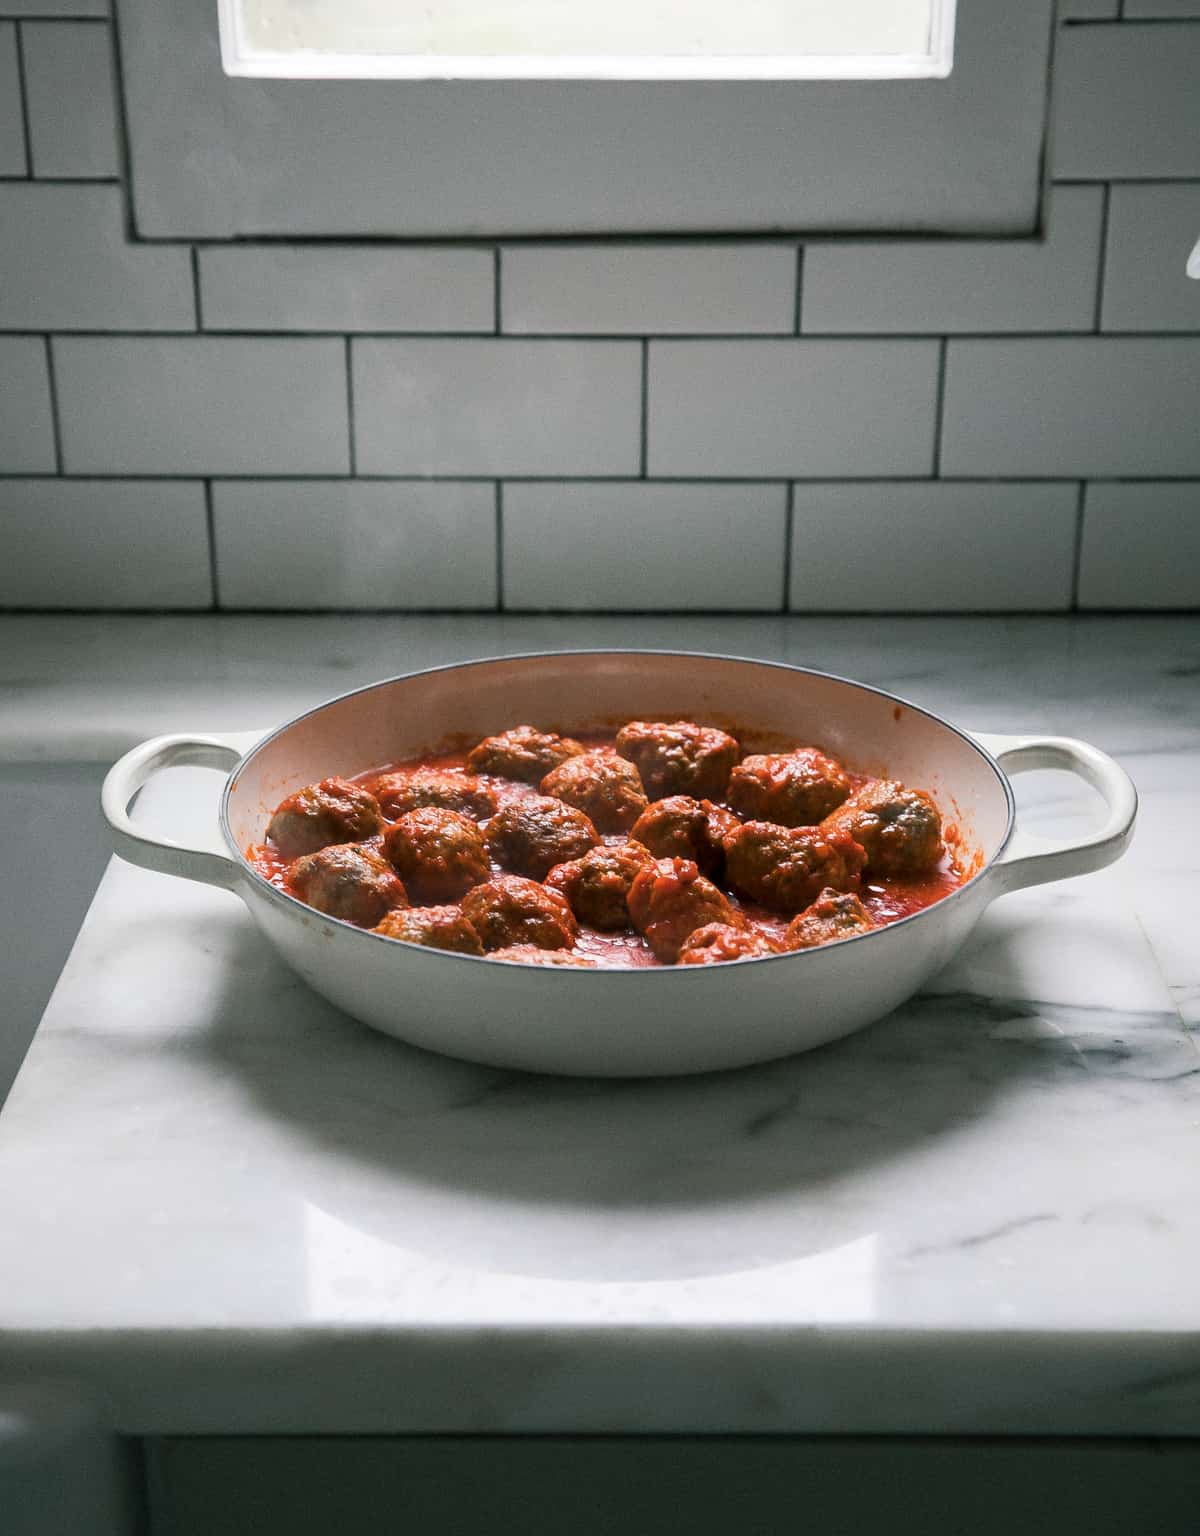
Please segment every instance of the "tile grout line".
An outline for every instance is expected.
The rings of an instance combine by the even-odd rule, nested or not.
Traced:
[[[202,299],[199,266],[199,254],[197,248],[194,244],[190,249],[192,279],[193,285],[194,315],[195,325],[197,333],[204,331]]]
[[[1036,162],[1036,206],[1034,239],[1043,244],[1048,243],[1050,210],[1053,197],[1053,145],[1056,123],[1054,108],[1056,63],[1060,60],[1059,50],[1063,32],[1059,17],[1062,6],[1055,0],[1049,9],[1046,56],[1042,82],[1042,110]]]
[[[502,300],[501,249],[498,244],[493,251],[493,282],[494,286],[493,305],[493,334],[499,336],[502,332]]]
[[[357,477],[357,463],[356,440],[351,337],[347,335],[344,339],[344,357],[348,436],[348,453],[349,477]]]
[[[804,245],[797,246],[796,261],[793,334],[797,336],[801,335],[802,301],[804,254]]]
[[[1075,616],[1064,606],[1030,608],[962,607],[852,608],[797,610],[786,616],[796,620],[842,618],[922,620],[932,618],[971,622],[981,619],[1099,619],[1116,615],[1158,620],[1196,617],[1196,607],[1177,606],[1160,608],[1114,604],[1083,609]],[[451,608],[355,606],[320,607],[290,606],[225,606],[220,613],[279,617],[431,617],[494,616],[497,608],[476,606]],[[777,609],[760,607],[718,608],[624,608],[565,606],[559,607],[508,607],[505,615],[520,617],[590,616],[626,620],[633,617],[666,618],[742,617],[756,619],[779,617]],[[177,606],[145,605],[100,610],[95,607],[0,603],[0,615],[16,618],[40,616],[55,617],[113,615],[142,615],[183,616],[212,613],[213,609],[191,604]]]
[[[1112,194],[1110,184],[1104,183],[1096,293],[1093,320],[1093,330],[1098,335],[1102,333],[1102,321],[1109,234],[1110,212]]]
[[[872,486],[992,485],[1009,486],[1079,484],[1080,472],[1045,475],[1034,474],[984,475],[957,473],[938,480],[929,474],[874,475],[777,473],[773,475],[655,475],[644,481],[630,473],[542,474],[514,471],[504,477],[512,483],[543,485],[667,485],[729,487],[778,485],[788,479],[798,486],[834,484],[857,488]],[[131,469],[121,470],[83,469],[64,473],[62,478],[73,481],[195,483],[210,477],[216,482],[254,484],[347,482],[352,478],[347,471],[330,470],[310,473],[241,469],[176,471]],[[436,474],[374,473],[353,477],[362,483],[401,484],[495,484],[497,472],[485,473],[448,471]],[[1172,484],[1200,487],[1200,473],[1151,473],[1141,474],[1088,474],[1088,484],[1123,485]],[[45,478],[45,471],[0,471],[0,483]],[[33,339],[46,340],[44,332]]]
[[[211,605],[214,612],[220,609],[220,596],[215,519],[213,497],[213,483],[211,478],[205,478],[204,485],[206,528],[210,569],[210,581],[212,596]]]
[[[33,180],[33,147],[30,121],[29,94],[27,84],[24,48],[23,26],[21,22],[14,20],[14,45],[24,145],[25,177],[13,179]]]
[[[1085,516],[1086,480],[1080,480],[1078,486],[1070,599],[1069,611],[1073,613],[1079,611],[1079,591]]]
[[[789,611],[791,570],[794,534],[795,510],[795,482],[788,480],[786,492],[784,536],[782,597],[780,612],[785,614]]]
[[[110,26],[111,88],[113,97],[119,149],[120,171],[118,182],[121,192],[122,219],[127,243],[132,246],[138,246],[146,243],[137,227],[134,210],[133,142],[129,122],[128,103],[126,97],[120,17],[114,7],[106,20]],[[197,246],[192,243],[191,249],[196,252]]]
[[[945,387],[947,367],[948,337],[941,337],[939,343],[939,360],[935,399],[935,426],[932,477],[935,481],[941,479],[943,435],[945,407]]]
[[[496,611],[505,611],[504,572],[503,482],[498,478],[495,482],[495,533],[496,555]]]
[[[640,438],[640,458],[639,479],[648,479],[648,443],[649,409],[648,391],[649,375],[649,339],[643,338],[641,342]]]
[[[656,333],[647,337],[629,333],[505,333],[500,337],[489,331],[356,330],[348,334],[357,340],[444,342],[516,341],[533,344],[570,342],[586,346],[593,343],[618,344],[632,349],[640,344],[734,347],[747,346],[793,346],[797,339],[830,343],[871,342],[885,348],[894,343],[974,342],[1035,343],[1054,341],[1094,341],[1096,333],[1089,326],[1075,330],[982,330],[941,333],[930,331],[882,332],[806,332],[799,338],[790,333]],[[342,329],[240,329],[206,327],[204,334],[209,337],[283,344],[299,341],[344,339],[348,333]],[[62,336],[109,341],[154,340],[188,341],[197,339],[195,329],[131,327],[107,330],[82,326],[58,328]],[[1138,340],[1163,342],[1194,341],[1200,337],[1199,325],[1190,329],[1134,329],[1103,332],[1104,338],[1113,342]],[[44,333],[32,325],[0,326],[0,335],[38,335]]]
[[[51,336],[47,334],[44,338],[52,428],[56,470],[56,474],[61,477],[64,472],[64,464],[62,446],[62,437],[54,353]]]

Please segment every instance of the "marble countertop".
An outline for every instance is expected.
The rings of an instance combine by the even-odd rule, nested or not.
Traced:
[[[234,896],[116,865],[109,869],[0,1122],[0,1371],[83,1379],[107,1396],[115,1425],[133,1433],[662,1431],[1143,1435],[1200,1433],[1200,955],[1194,915],[1200,895],[1200,620],[318,619],[0,619],[0,751],[11,760],[102,758],[164,728],[263,728],[361,680],[468,655],[600,643],[721,650],[801,662],[877,682],[978,730],[1051,730],[1090,738],[1123,761],[1143,792],[1140,829],[1128,857],[1102,874],[1002,898],[927,993],[854,1039],[770,1066],[694,1080],[603,1083],[533,1078],[455,1063],[371,1034],[315,997],[274,959]],[[139,814],[200,835],[210,826],[219,777],[184,769],[151,786]],[[1034,774],[1016,781],[1023,819],[1034,832],[1083,827],[1097,811],[1071,780]]]

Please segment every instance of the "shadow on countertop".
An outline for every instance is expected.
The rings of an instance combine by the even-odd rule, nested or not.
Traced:
[[[545,1077],[476,1066],[413,1048],[358,1024],[325,1002],[287,969],[245,920],[232,947],[226,932],[227,984],[207,1032],[184,1043],[241,1086],[294,1144],[302,1193],[323,1211],[383,1241],[420,1250],[429,1242],[440,1258],[513,1273],[595,1274],[626,1279],[753,1269],[862,1238],[896,1168],[989,1116],[1018,1080],[1090,1072],[1142,1075],[1131,1050],[1088,1011],[958,993],[917,998],[876,1025],[834,1045],[759,1067],[681,1079],[600,1080]],[[1052,1028],[1026,1027],[1052,1013]],[[570,1233],[587,1236],[572,1252]]]

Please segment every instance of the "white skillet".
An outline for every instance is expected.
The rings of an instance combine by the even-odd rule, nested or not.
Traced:
[[[521,656],[457,664],[387,680],[333,699],[269,733],[229,736],[177,734],[152,739],[121,757],[105,779],[101,801],[119,856],[144,868],[224,887],[240,896],[266,938],[313,989],[359,1020],[419,1046],[490,1065],[566,1074],[617,1076],[695,1073],[750,1064],[811,1048],[852,1032],[898,1006],[949,960],[992,899],[1014,889],[1092,872],[1120,857],[1131,836],[1138,804],[1133,782],[1111,758],[1093,746],[1067,737],[974,735],[880,689],[783,664],[706,655],[639,651],[596,651]],[[733,728],[746,750],[790,742],[819,744],[859,772],[884,773],[931,792],[977,867],[969,881],[936,905],[866,935],[813,950],[717,966],[585,970],[495,962],[387,940],[331,918],[272,888],[247,862],[243,850],[261,840],[272,809],[286,794],[310,782],[418,755],[451,736],[468,743],[520,722],[572,732],[637,718],[692,718]],[[158,770],[178,763],[230,768],[219,811],[222,853],[186,847],[139,831],[127,810],[136,791]],[[1030,850],[1014,832],[1014,802],[1006,771],[1066,768],[1093,784],[1109,805],[1105,825],[1084,840]]]

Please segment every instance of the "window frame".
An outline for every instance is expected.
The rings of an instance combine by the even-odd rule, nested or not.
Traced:
[[[132,222],[136,238],[152,240],[319,239],[473,240],[771,238],[841,235],[1028,237],[1040,231],[1055,0],[957,0],[954,70],[945,78],[838,81],[440,81],[229,78],[222,70],[216,0],[115,0],[121,92],[128,138]]]

